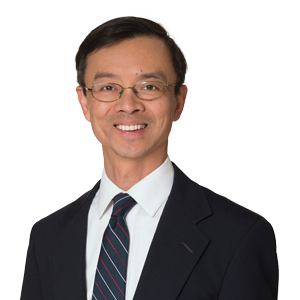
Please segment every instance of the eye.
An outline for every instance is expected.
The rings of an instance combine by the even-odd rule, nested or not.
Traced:
[[[94,85],[93,90],[94,94],[98,93],[98,97],[103,97],[104,93],[105,95],[110,94],[115,94],[119,92],[120,92],[121,88],[118,84],[110,83],[102,83]]]
[[[111,85],[104,85],[106,86],[102,86],[101,89],[101,90],[106,91],[114,91],[115,89],[115,87]]]
[[[142,82],[138,84],[137,89],[141,91],[142,92],[148,92],[155,93],[163,91],[164,86],[163,83],[154,81],[149,81],[145,82]]]
[[[148,84],[142,87],[144,88],[141,89],[148,91],[153,91],[158,90],[160,89],[156,86],[151,84]]]

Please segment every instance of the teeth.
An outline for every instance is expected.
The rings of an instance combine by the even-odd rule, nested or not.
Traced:
[[[133,131],[143,129],[148,125],[144,124],[142,125],[129,125],[131,126],[125,125],[116,125],[116,129],[117,128],[124,131]]]

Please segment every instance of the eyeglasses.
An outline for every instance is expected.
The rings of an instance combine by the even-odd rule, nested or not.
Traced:
[[[95,85],[91,88],[84,87],[87,91],[91,91],[93,97],[97,100],[104,102],[112,102],[120,99],[123,93],[124,89],[132,89],[135,94],[139,99],[146,100],[153,100],[158,98],[165,94],[165,88],[176,86],[177,84],[164,85],[163,83],[156,81],[143,81],[137,83],[132,87],[123,87],[116,83],[100,83]]]

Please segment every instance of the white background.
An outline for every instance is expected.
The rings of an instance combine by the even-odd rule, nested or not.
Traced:
[[[300,150],[299,140],[300,60],[300,16],[299,1],[231,1],[192,1],[158,1],[56,1],[18,1],[1,4],[1,112],[1,192],[1,251],[0,259],[1,271],[0,299],[18,299],[20,295],[30,230],[35,222],[74,200],[94,185],[101,175],[103,164],[101,146],[93,135],[89,123],[84,120],[75,92],[76,78],[74,58],[81,42],[90,31],[105,21],[117,17],[131,15],[149,18],[164,25],[184,52],[189,66],[186,81],[189,91],[185,109],[181,119],[175,123],[171,134],[169,152],[170,158],[193,180],[264,216],[273,226],[276,234],[280,273],[279,299],[299,299],[299,206],[300,194],[299,190]]]

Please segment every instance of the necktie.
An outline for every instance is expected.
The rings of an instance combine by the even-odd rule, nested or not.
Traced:
[[[93,292],[93,300],[125,300],[126,276],[129,243],[129,234],[125,219],[126,216],[129,211],[137,202],[129,195],[125,193],[120,193],[113,198],[113,211],[108,225],[104,233],[100,251],[100,254],[97,266]]]

